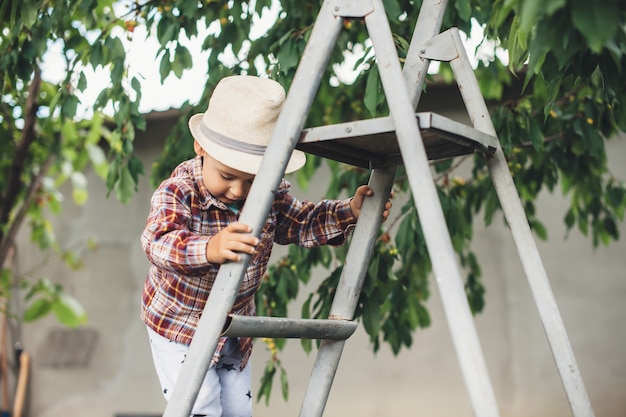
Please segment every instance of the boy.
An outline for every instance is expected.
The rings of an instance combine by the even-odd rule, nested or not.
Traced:
[[[181,163],[152,195],[150,212],[141,239],[142,246],[152,265],[144,286],[141,317],[147,326],[156,370],[166,399],[170,396],[220,265],[229,261],[240,261],[240,253],[250,253],[251,259],[233,307],[233,314],[255,315],[254,295],[266,270],[273,244],[296,244],[306,247],[328,244],[340,245],[345,242],[350,228],[358,217],[365,197],[373,195],[369,186],[359,186],[353,198],[345,200],[325,200],[317,204],[298,200],[289,194],[290,183],[282,180],[259,238],[251,235],[252,231],[248,225],[238,222],[239,211],[260,165],[265,147],[269,141],[285,98],[285,92],[278,82],[251,76],[230,76],[220,81],[213,92],[206,112],[192,116],[188,124],[194,140],[195,158]],[[211,364],[192,410],[193,416],[209,416],[248,417],[252,415],[249,359],[252,347],[252,338],[220,339]],[[288,162],[286,173],[294,172],[305,164],[305,155],[296,149]],[[391,203],[387,202],[382,218],[387,219]]]

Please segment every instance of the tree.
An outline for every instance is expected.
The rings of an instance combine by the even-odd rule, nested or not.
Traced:
[[[59,211],[60,185],[70,181],[74,199],[79,205],[87,197],[83,171],[89,166],[99,173],[120,201],[129,200],[144,169],[133,153],[135,131],[146,126],[138,107],[141,97],[141,82],[128,71],[124,39],[131,38],[137,25],[144,25],[161,45],[157,58],[162,81],[170,76],[181,77],[194,65],[194,54],[182,42],[185,38],[201,36],[208,55],[208,81],[201,104],[221,77],[232,73],[265,74],[276,79],[288,88],[322,2],[317,1],[281,0],[272,1],[177,0],[118,2],[111,0],[27,0],[1,3],[0,68],[2,75],[1,151],[0,176],[3,191],[0,203],[0,264],[4,263],[19,227],[29,218],[32,238],[43,250],[53,249],[73,265],[76,258],[54,240],[46,213]],[[626,196],[623,180],[613,177],[607,168],[605,142],[626,129],[626,86],[623,82],[626,60],[626,5],[618,0],[591,3],[580,0],[457,0],[449,3],[443,29],[454,26],[469,34],[473,25],[483,28],[483,41],[508,53],[508,63],[491,56],[478,61],[476,72],[485,98],[501,101],[503,89],[519,78],[523,85],[515,97],[492,109],[492,117],[530,223],[539,238],[548,238],[533,203],[541,190],[560,191],[571,200],[563,219],[568,229],[578,228],[595,246],[619,239],[618,223],[623,220]],[[428,299],[430,263],[411,198],[396,217],[387,222],[381,231],[357,312],[376,350],[385,342],[396,352],[411,345],[414,330],[429,325],[430,317],[423,303]],[[379,116],[387,112],[366,30],[359,20],[346,20],[307,123],[312,126]],[[466,272],[466,292],[474,313],[482,311],[484,302],[480,267],[470,247],[474,221],[492,222],[500,207],[482,159],[475,157],[471,178],[462,178],[455,172],[459,160],[436,163],[437,183],[454,247]],[[283,315],[316,264],[326,267],[330,273],[303,306],[303,317],[325,316],[341,267],[344,250],[290,248],[288,255],[271,266],[258,297],[259,314]],[[193,150],[186,124],[189,113],[205,110],[187,102],[181,108],[181,118],[153,172],[155,184]],[[367,181],[368,171],[313,157],[295,179],[304,187],[320,164],[327,163],[333,174],[327,193],[330,199]],[[384,0],[400,59],[405,56],[421,3],[408,0]],[[79,94],[87,86],[86,69],[107,68],[111,82],[89,106],[90,116],[78,117]],[[57,82],[42,77],[41,68],[46,52],[54,45],[61,50],[66,63],[64,80]],[[265,340],[273,353],[258,396],[269,399],[275,372],[285,373],[277,354],[285,341]],[[281,10],[264,35],[253,39],[250,35],[255,19],[274,4]],[[346,63],[346,52],[356,55],[355,80],[343,81],[336,65]],[[40,317],[61,299],[57,288],[30,315]],[[396,184],[397,193],[408,193],[408,183],[400,172]],[[450,80],[450,69],[442,64],[437,79]],[[3,269],[4,294],[12,280],[8,269]]]

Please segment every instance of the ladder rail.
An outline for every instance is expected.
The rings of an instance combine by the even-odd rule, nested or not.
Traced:
[[[431,61],[420,55],[421,46],[424,42],[440,33],[441,28],[448,2],[448,0],[424,0],[420,9],[418,17],[402,71],[406,84],[411,102],[414,110],[417,108],[425,82],[430,62]]]
[[[594,413],[565,328],[540,255],[504,155],[499,145],[494,155],[487,158],[487,165],[506,219],[508,223],[539,314],[574,417],[593,417]],[[455,50],[457,57],[450,61],[453,72],[460,87],[462,98],[468,110],[471,122],[475,128],[491,135],[496,135],[496,131],[481,93],[459,34],[458,29],[454,28],[439,35],[445,43]],[[437,42],[435,49],[442,50],[449,48]]]
[[[369,264],[363,260],[370,260],[377,237],[385,204],[393,185],[397,169],[395,166],[387,168],[373,170],[370,177],[369,186],[374,190],[374,196],[365,200],[353,234],[346,259],[329,313],[329,319],[348,319],[353,318]],[[316,359],[302,404],[299,417],[321,417],[325,407],[344,346],[345,340],[337,341],[323,340],[320,345]]]
[[[374,170],[371,177],[370,184],[374,191],[374,197],[365,201],[352,237],[352,242],[358,242],[357,246],[350,245],[345,265],[330,313],[329,319],[349,320],[353,317],[367,267],[363,259],[369,259],[380,223],[384,204],[391,190],[397,167]],[[326,0],[323,4],[304,52],[299,64],[287,98],[295,91],[306,89],[317,90],[319,81],[314,85],[306,85],[306,76],[301,76],[301,72],[310,72],[311,68],[317,69],[318,74],[322,75],[321,65],[327,65],[327,58],[320,56],[319,51],[328,51],[327,57],[335,44],[344,20],[339,13],[354,15],[371,12],[367,1],[353,2],[335,2]],[[321,417],[325,407],[344,346],[345,340],[334,341],[322,340],[300,411],[300,417]]]
[[[366,16],[365,20],[378,61],[379,72],[396,131],[402,155],[411,157],[411,163],[405,163],[405,167],[413,195],[420,197],[414,199],[424,234],[450,330],[470,399],[476,415],[483,417],[497,417],[499,413],[471,311],[464,289],[462,279],[437,191],[432,176],[418,126],[415,119],[411,101],[405,83],[389,25],[381,0],[376,0],[376,9],[382,13],[373,13]]]

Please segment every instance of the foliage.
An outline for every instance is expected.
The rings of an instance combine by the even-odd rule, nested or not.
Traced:
[[[189,37],[202,37],[210,70],[202,104],[220,77],[233,73],[266,74],[289,86],[320,7],[321,1],[275,0],[281,11],[263,36],[251,40],[250,33],[257,16],[268,11],[273,1],[242,2],[219,0],[136,0],[115,8],[113,0],[28,0],[0,3],[0,65],[2,90],[0,182],[3,192],[0,204],[0,263],[4,262],[19,227],[29,219],[32,239],[42,248],[62,252],[52,233],[47,213],[60,211],[62,195],[58,187],[69,181],[76,204],[87,199],[84,169],[93,168],[122,202],[131,198],[143,168],[133,154],[135,133],[146,125],[137,107],[141,99],[141,85],[128,68],[124,43],[143,24],[161,43],[157,64],[163,81],[169,76],[184,77],[198,51],[190,51],[182,41]],[[608,171],[605,142],[626,129],[626,85],[623,81],[626,62],[626,6],[619,0],[588,3],[582,0],[450,0],[442,30],[455,26],[467,34],[476,25],[484,28],[484,46],[492,43],[508,52],[508,63],[489,55],[478,62],[476,73],[485,98],[500,103],[492,108],[492,117],[532,228],[541,240],[548,236],[533,203],[542,190],[560,191],[571,200],[563,222],[591,237],[593,246],[617,240],[626,202],[624,183]],[[396,352],[411,345],[414,330],[430,325],[428,310],[430,263],[405,175],[400,168],[395,191],[406,200],[381,231],[356,313],[370,337],[375,351],[385,342]],[[312,126],[384,115],[387,111],[365,25],[359,19],[346,19],[306,124]],[[473,311],[481,312],[484,302],[479,262],[470,247],[475,216],[490,225],[500,208],[482,157],[468,157],[434,164],[435,178],[455,249],[466,272],[466,290]],[[327,268],[328,276],[302,306],[304,318],[326,315],[346,250],[322,248],[306,251],[291,247],[288,255],[271,266],[258,297],[259,313],[283,315],[314,267]],[[326,196],[335,198],[367,181],[369,172],[313,157],[294,179],[305,188],[316,169],[326,162],[333,175]],[[383,0],[401,61],[405,55],[422,2],[411,0]],[[181,120],[154,169],[154,183],[167,175],[175,164],[192,154],[191,139],[185,125],[188,113],[205,110],[187,103],[181,107]],[[94,103],[80,103],[79,92],[85,90],[88,68],[109,70],[110,82]],[[65,78],[59,82],[42,78],[40,70],[45,53],[56,44],[65,60]],[[287,381],[277,356],[285,341],[265,341],[273,352],[259,395],[268,399],[276,370],[281,369],[283,394],[287,396]],[[345,81],[346,51],[356,57],[355,80]],[[472,163],[472,177],[461,178],[457,169],[463,161]],[[449,67],[441,65],[438,79],[451,80]],[[81,104],[90,108],[87,116],[77,113]]]
[[[0,202],[0,265],[7,266],[20,227],[28,220],[32,239],[43,252],[53,252],[71,268],[77,268],[76,253],[63,248],[56,238],[48,215],[60,213],[64,196],[60,190],[62,184],[69,183],[75,204],[83,204],[87,198],[87,183],[84,171],[90,167],[106,180],[121,200],[128,200],[133,190],[131,186],[141,172],[140,164],[132,154],[134,128],[142,126],[142,119],[137,110],[136,102],[131,102],[124,86],[124,49],[119,37],[111,36],[112,28],[121,25],[105,2],[44,2],[43,1],[3,2],[0,6],[0,19],[3,23],[0,38],[0,68],[3,98],[0,116],[0,148],[3,156],[0,160],[0,185],[3,193]],[[37,319],[51,311],[55,311],[60,321],[68,325],[76,325],[85,321],[84,313],[76,301],[42,277],[27,277],[23,275],[9,276],[10,285],[3,288],[2,297],[10,297],[13,288],[27,287],[26,300],[33,302],[20,317],[25,320]],[[77,119],[80,101],[77,94],[88,85],[83,65],[110,67],[112,72],[111,86],[103,92],[90,117],[84,120]],[[56,83],[43,77],[41,69],[45,52],[59,44],[65,61],[64,79]],[[113,131],[101,111],[110,100],[117,111]],[[101,142],[104,137],[110,149],[108,158]],[[2,271],[8,277],[12,270],[8,268]],[[131,82],[137,88],[137,81]]]

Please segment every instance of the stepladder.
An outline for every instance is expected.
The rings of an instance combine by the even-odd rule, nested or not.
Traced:
[[[284,175],[285,163],[295,148],[324,157],[371,170],[370,183],[375,196],[364,204],[355,229],[328,319],[310,320],[264,317],[242,317],[229,315],[249,260],[245,255],[241,262],[224,264],[220,269],[173,393],[164,415],[168,417],[189,415],[212,356],[203,353],[215,350],[220,337],[302,337],[322,339],[300,411],[300,417],[322,416],[346,341],[357,328],[353,318],[378,230],[385,201],[391,190],[398,166],[404,166],[421,224],[450,332],[474,414],[481,417],[500,416],[498,406],[464,289],[462,278],[428,162],[476,152],[484,154],[499,199],[510,228],[574,417],[593,417],[593,412],[541,260],[484,100],[457,29],[440,32],[447,1],[423,1],[405,63],[400,64],[382,0],[325,0],[322,6],[288,93],[271,141],[240,216],[240,221],[259,231],[269,210],[271,195]],[[308,128],[304,124],[343,23],[346,18],[364,20],[372,43],[389,112],[386,117]],[[430,61],[450,62],[471,123],[466,125],[431,112],[415,113]]]

